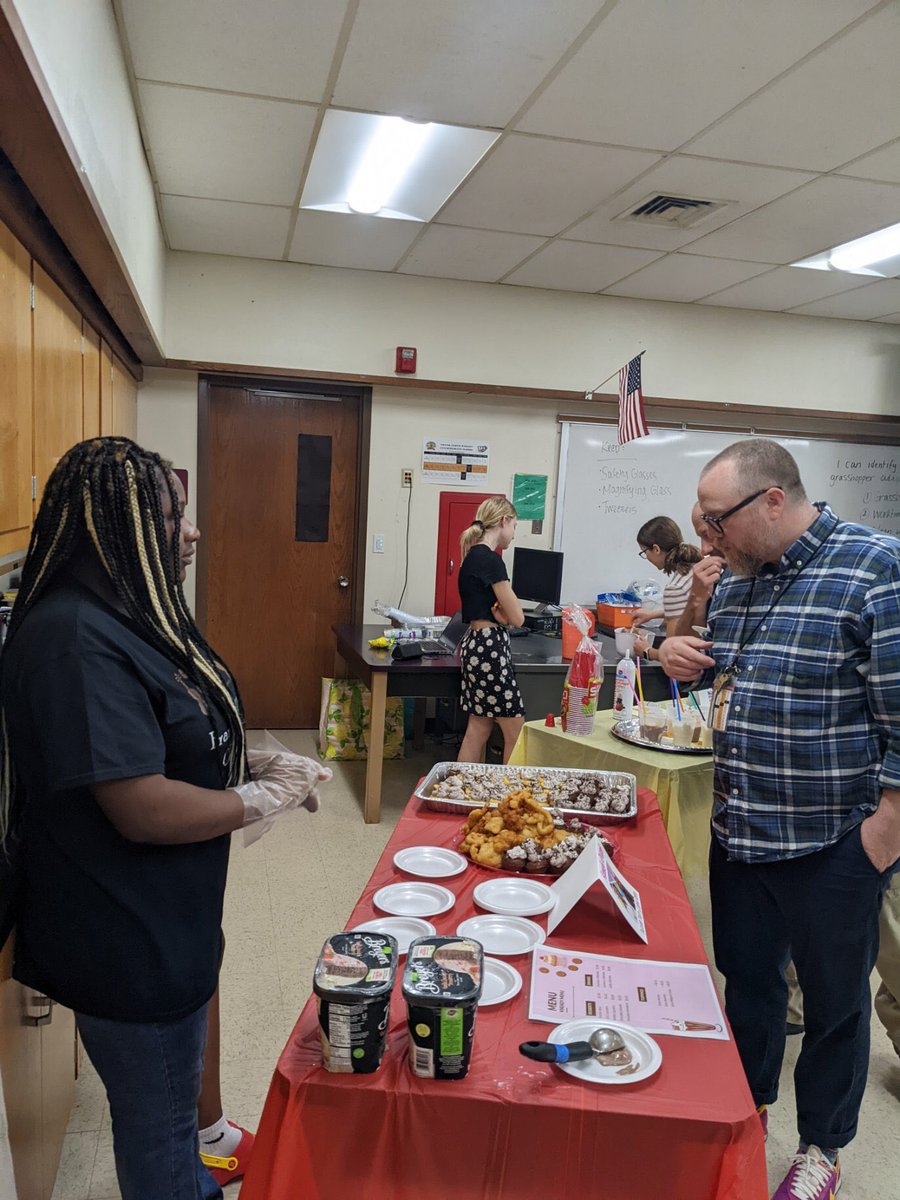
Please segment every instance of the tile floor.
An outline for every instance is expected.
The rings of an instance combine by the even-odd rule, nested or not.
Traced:
[[[226,956],[222,979],[222,1082],[226,1113],[230,1118],[255,1129],[277,1055],[309,993],[312,968],[324,938],[344,925],[418,778],[442,753],[429,742],[426,752],[385,764],[382,824],[370,827],[362,823],[360,801],[365,763],[335,763],[335,779],[326,787],[322,809],[316,814],[291,814],[247,851],[235,835],[225,911]],[[900,1194],[900,1064],[878,1022],[873,1017],[873,1052],[859,1135],[842,1157],[845,1181],[840,1200],[897,1200]],[[99,1079],[87,1063],[77,1085],[76,1100],[65,1141],[54,1200],[118,1200],[109,1119]],[[771,1109],[768,1148],[771,1188],[778,1186],[796,1146],[792,1075],[801,1040],[797,1037],[789,1039],[780,1102]],[[703,880],[688,886],[700,928],[709,949],[709,904]],[[312,731],[288,731],[277,735],[296,751],[313,754]],[[239,1185],[226,1189],[226,1200],[238,1200]]]

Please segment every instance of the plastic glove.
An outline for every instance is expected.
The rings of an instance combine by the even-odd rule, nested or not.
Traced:
[[[244,807],[244,846],[250,845],[265,833],[279,814],[301,806],[314,813],[320,805],[318,784],[332,779],[332,772],[312,759],[290,752],[268,734],[269,744],[279,749],[268,748],[248,750],[247,757],[254,779],[234,789],[241,797]]]

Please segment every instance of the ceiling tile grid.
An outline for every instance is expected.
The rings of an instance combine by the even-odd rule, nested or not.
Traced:
[[[315,120],[314,107],[142,82],[138,87],[158,185],[162,193],[289,206],[294,203]]]
[[[514,19],[507,0],[260,0],[252,7],[238,0],[112,0],[135,83],[135,96],[168,244],[175,249],[659,300],[796,312],[800,315],[897,322],[900,282],[789,267],[789,263],[900,220],[900,5],[893,0],[796,0],[748,5],[745,0],[627,0],[516,0]],[[476,127],[500,137],[429,222],[297,209],[316,135],[327,113],[342,109]],[[688,228],[636,222],[626,214],[658,193],[725,203]]]

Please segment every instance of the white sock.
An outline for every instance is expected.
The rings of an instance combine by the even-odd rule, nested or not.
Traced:
[[[242,1137],[242,1131],[227,1121],[224,1115],[213,1125],[199,1131],[199,1139],[202,1152],[224,1158],[228,1158],[237,1147]]]

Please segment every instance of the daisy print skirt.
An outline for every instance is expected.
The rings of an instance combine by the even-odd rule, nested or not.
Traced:
[[[496,718],[524,716],[524,706],[516,680],[511,655],[509,635],[504,628],[494,626],[489,628],[469,629],[462,640],[460,648],[461,674],[461,707],[467,714]]]

